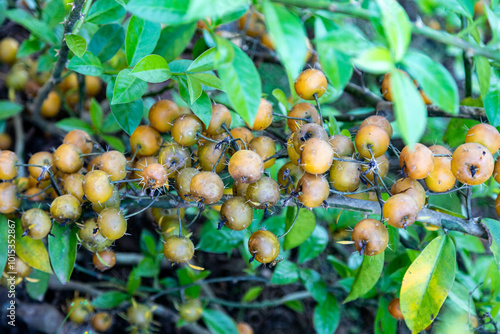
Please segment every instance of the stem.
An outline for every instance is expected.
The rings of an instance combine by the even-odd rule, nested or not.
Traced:
[[[224,143],[222,146],[222,151],[217,160],[212,169],[212,173],[215,173],[217,167],[220,161],[225,154],[226,149],[226,145]]]
[[[470,186],[465,187],[467,188],[466,195],[466,203],[467,217],[470,223],[471,220],[472,222],[472,209],[471,204],[472,190],[472,186],[468,185]]]
[[[289,119],[303,121],[307,122],[311,122],[311,118],[310,117],[304,118],[296,117],[292,117],[276,113],[272,113],[273,116]]]
[[[235,151],[239,151],[239,146],[236,142],[234,137],[231,133],[230,131],[225,124],[221,124],[222,127],[226,132],[231,139],[231,143]]]
[[[296,215],[294,219],[294,220],[288,230],[282,235],[277,238],[279,239],[285,237],[292,229],[298,218],[300,210],[300,209],[298,206]]]
[[[49,175],[51,183],[51,184],[56,192],[58,196],[62,196],[62,193],[57,184],[53,174],[52,171],[48,170]]]
[[[93,1],[89,0],[83,0],[86,1],[85,4],[85,5],[82,11],[81,16],[81,20],[78,21],[75,26],[72,33],[75,34],[77,34],[81,28],[83,26],[85,17],[88,13]]]
[[[50,78],[39,91],[33,106],[33,114],[39,115],[43,102],[54,87],[60,80],[62,72],[65,67],[66,62],[68,58],[69,50],[65,39],[64,37],[58,52],[58,59],[54,67]],[[81,18],[81,12],[85,0],[74,0],[73,7],[68,17],[65,21],[64,26],[63,36],[72,32],[75,25]],[[88,1],[90,4],[92,1]]]
[[[260,302],[248,303],[235,302],[217,298],[202,298],[202,300],[206,300],[215,303],[225,306],[235,308],[260,308],[275,307],[290,301],[305,299],[311,297],[311,294],[307,291],[298,291],[300,292],[290,293],[283,297],[278,299],[272,300],[268,300]]]
[[[320,120],[320,124],[322,128],[324,124],[323,123],[323,119],[321,109],[320,103],[319,102],[317,93],[313,94],[313,95],[316,102],[316,107],[317,107]]]
[[[463,55],[463,59],[465,76],[465,97],[471,97],[472,95],[472,60],[469,56],[469,50],[464,50],[462,54]],[[462,17],[462,29],[463,29],[467,28],[468,23],[467,19],[468,18]]]
[[[213,143],[217,143],[219,142],[211,138],[207,137],[200,133],[197,133],[196,136],[204,139]]]
[[[154,204],[157,199],[158,199],[160,195],[160,191],[158,191],[158,193],[156,197],[152,200],[151,201],[147,206],[140,210],[134,213],[127,215],[123,218],[128,219],[131,217],[141,213],[146,210]]]
[[[179,228],[179,237],[182,237],[182,224],[181,219],[180,208],[178,208],[177,211],[178,218]]]
[[[78,88],[78,95],[77,112],[82,118],[83,116],[84,109],[83,104],[85,96],[85,78],[82,74],[78,73],[77,72]],[[92,1],[88,1],[86,2],[90,2]]]
[[[130,183],[139,182],[143,179],[140,178],[136,178],[138,179],[126,179],[122,180],[110,181],[111,184],[126,183]]]

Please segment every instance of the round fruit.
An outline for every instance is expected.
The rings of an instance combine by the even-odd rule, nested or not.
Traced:
[[[414,198],[418,205],[420,210],[424,206],[426,201],[426,197],[425,190],[419,182],[413,179],[409,178],[401,178],[395,182],[391,188],[391,192],[393,195],[401,193],[408,195],[413,198]]]
[[[61,144],[53,154],[54,162],[55,167],[64,173],[75,173],[79,171],[83,166],[84,161],[82,155],[81,157],[82,151],[78,147],[71,144]]]
[[[160,132],[167,132],[171,131],[174,122],[176,118],[180,116],[181,113],[179,108],[173,101],[167,100],[159,100],[150,108],[148,116],[151,126]]]
[[[335,160],[332,165],[330,169],[330,181],[333,187],[337,190],[343,192],[352,192],[359,188],[360,182],[360,166],[359,162],[353,159],[352,160],[347,157],[343,157],[343,159],[352,161],[341,161]]]
[[[153,313],[151,309],[147,305],[136,303],[134,301],[133,305],[128,308],[127,313],[127,319],[130,324],[134,327],[141,329],[147,329],[150,325],[153,319]]]
[[[190,168],[185,168],[180,171],[177,175],[176,180],[176,189],[178,194],[183,200],[188,201],[193,201],[196,199],[191,196],[191,181],[194,176],[199,173],[199,170],[189,167]]]
[[[180,305],[179,310],[179,315],[181,319],[187,322],[195,322],[201,318],[203,311],[202,305],[199,299],[191,299]]]
[[[269,177],[262,177],[261,179],[253,183],[249,184],[246,193],[246,198],[251,206],[258,209],[265,209],[273,206],[277,203],[280,198],[280,191],[279,184],[273,179]]]
[[[14,152],[7,150],[3,150],[5,151],[0,151],[0,180],[10,180],[16,177],[18,172],[18,165],[17,167],[18,160],[18,156]]]
[[[98,214],[97,223],[100,233],[106,238],[112,240],[116,240],[122,237],[126,232],[127,228],[127,224],[126,220],[120,210],[116,208],[105,208]]]
[[[427,186],[431,191],[436,192],[444,192],[452,189],[456,182],[456,179],[451,170],[451,153],[447,148],[437,145],[429,147],[434,155],[439,154],[446,154],[450,156],[450,157],[434,157],[434,168],[424,180]]]
[[[7,150],[11,148],[12,144],[12,139],[10,135],[4,132],[3,132],[1,133],[0,134],[0,150]]]
[[[392,317],[393,317],[398,320],[404,320],[404,317],[401,311],[400,304],[400,299],[398,298],[394,298],[396,299],[391,300],[388,306],[388,310]]]
[[[46,168],[38,167],[34,167],[32,166],[28,167],[29,174],[35,179],[40,181],[45,180],[49,180],[50,177],[48,172],[48,168],[53,165],[53,157],[51,153],[43,151],[41,151],[32,155],[28,162],[31,165],[36,165],[43,166]]]
[[[294,86],[296,92],[299,97],[305,100],[314,100],[314,95],[316,94],[318,98],[322,96],[327,90],[327,80],[325,76],[321,71],[314,69],[308,69],[303,71],[295,81]]]
[[[86,320],[87,320],[90,315],[94,310],[92,306],[90,301],[86,299],[81,297],[77,297],[72,300],[69,305],[68,310],[69,319],[77,324],[82,324]]]
[[[393,130],[391,125],[389,121],[384,117],[376,115],[372,115],[367,118],[361,123],[359,127],[360,129],[363,127],[367,125],[376,125],[380,127],[385,130],[389,137],[391,138],[393,134]]]
[[[175,178],[179,170],[191,166],[191,154],[188,148],[181,146],[174,142],[169,142],[164,144],[159,153],[158,157],[158,161],[166,170],[167,174],[169,178]]]
[[[189,238],[183,236],[173,235],[168,237],[163,245],[163,252],[165,256],[170,262],[177,263],[183,263],[187,262],[193,258],[194,252],[194,246],[192,242]]]
[[[141,125],[136,128],[130,137],[130,144],[132,153],[141,156],[148,156],[156,154],[160,148],[162,142],[162,138],[157,130],[150,126],[145,125]]]
[[[44,201],[46,194],[42,189],[36,187],[34,188],[30,188],[23,194],[25,195],[27,200],[30,201],[37,202]]]
[[[127,160],[121,152],[113,150],[114,151],[109,151],[102,154],[99,165],[99,170],[106,172],[112,181],[123,180],[127,175],[126,167],[127,165]]]
[[[254,332],[251,326],[248,324],[244,322],[239,322],[237,325],[238,334],[254,334]]]
[[[142,174],[142,179],[140,182],[143,187],[148,188],[155,189],[166,186],[168,190],[168,179],[167,172],[161,164],[157,163],[152,163],[143,169]]]
[[[247,183],[242,183],[235,181],[234,181],[232,189],[233,189],[233,194],[234,196],[238,196],[246,198],[246,192],[248,188],[249,184]]]
[[[286,147],[288,155],[289,158],[292,163],[298,166],[299,165],[300,155],[295,149],[294,145],[293,144],[293,134],[288,138],[287,143],[287,147]]]
[[[314,208],[322,205],[329,195],[329,185],[327,180],[325,176],[321,174],[313,174],[305,173],[299,181],[297,185],[298,198],[299,202],[305,206],[310,208]]]
[[[6,37],[0,41],[0,62],[5,63],[10,65],[14,64],[16,60],[16,56],[19,48],[19,42],[13,38],[9,37]]]
[[[69,132],[68,132],[64,138],[63,143],[66,144],[71,144],[79,148],[83,154],[87,154],[92,152],[93,145],[92,140],[88,133],[84,131],[76,129]]]
[[[248,204],[246,199],[242,197],[237,196],[229,199],[224,202],[221,207],[220,214],[221,218],[224,223],[229,229],[238,231],[243,230],[249,227],[252,222],[253,218],[253,211],[252,207]]]
[[[312,174],[323,174],[329,169],[332,164],[334,156],[334,152],[332,147],[327,141],[317,138],[311,138],[305,142],[305,143],[302,147],[301,157],[300,162],[301,162],[300,166],[304,169],[305,172]]]
[[[383,207],[383,215],[385,220],[391,225],[398,228],[406,228],[414,223],[417,218],[419,211],[419,207],[415,199],[409,195],[402,193],[391,196],[386,202]]]
[[[251,235],[248,242],[248,248],[250,253],[256,261],[264,264],[269,263],[275,260],[279,254],[280,250],[280,245],[278,240],[276,236],[272,232],[265,230],[258,230]]]
[[[242,139],[240,140],[235,140],[238,145],[240,149],[246,149],[244,144],[241,141],[248,145],[249,143],[254,137],[252,133],[249,129],[242,127],[238,127],[240,128],[235,128],[230,131],[230,132],[234,139]]]
[[[249,149],[257,153],[261,157],[264,162],[264,167],[265,169],[269,168],[274,165],[276,158],[268,159],[268,158],[275,155],[276,151],[276,146],[274,140],[269,137],[265,136],[259,136],[252,139],[249,144]],[[264,160],[269,159],[266,161]]]
[[[362,255],[372,256],[377,255],[384,251],[387,247],[389,238],[387,230],[383,223],[377,220],[369,218],[367,218],[358,222],[355,226],[352,233],[352,240],[354,241],[354,245],[357,251]]]
[[[370,159],[372,155],[376,158],[384,154],[387,150],[389,145],[390,139],[386,131],[382,128],[376,125],[367,125],[359,129],[355,137],[355,145],[359,153],[364,157]]]
[[[21,199],[17,195],[18,190],[16,185],[9,182],[0,183],[0,213],[5,214],[14,212],[18,209],[21,203]]]
[[[83,183],[83,190],[87,199],[93,203],[104,203],[112,196],[113,192],[113,186],[110,182],[108,175],[103,171],[98,170],[94,170],[87,173],[84,178]]]
[[[277,181],[280,185],[282,189],[284,189],[285,193],[291,193],[296,187],[300,179],[305,174],[304,170],[300,167],[296,165],[291,162],[287,162],[286,164],[282,166],[278,173]]]
[[[61,106],[61,100],[59,96],[55,91],[51,91],[43,102],[40,111],[40,115],[45,118],[51,118],[57,116],[60,110]]]
[[[181,219],[183,219],[185,215],[185,208],[178,208],[180,209],[174,208],[169,209],[159,208],[152,208],[151,210],[151,214],[152,214],[155,221],[160,225],[161,225],[164,220],[177,220],[178,218],[179,209],[180,211],[180,215]]]
[[[212,106],[212,114],[210,122],[206,131],[210,135],[216,135],[225,132],[223,125],[227,128],[229,128],[231,124],[231,116],[230,112],[227,107],[221,104],[216,104]]]
[[[134,170],[132,178],[135,179],[143,178],[143,170],[149,165],[154,163],[158,163],[158,159],[156,157],[150,156],[146,156],[148,157],[142,157],[137,160],[134,165],[135,170]]]
[[[500,148],[500,134],[498,130],[493,126],[489,124],[482,123],[476,125],[469,129],[466,135],[465,139],[465,143],[476,143],[480,144],[484,146],[489,150],[491,154],[495,154]]]
[[[202,200],[204,204],[213,204],[219,201],[222,197],[224,190],[224,184],[222,180],[218,174],[211,172],[206,171],[202,171],[193,176],[191,180],[190,187],[190,191],[191,195],[197,200]]]
[[[50,212],[52,217],[56,222],[60,223],[64,223],[67,221],[72,221],[77,219],[81,216],[82,208],[80,203],[77,198],[70,194],[66,194],[58,197],[53,200],[50,207]]]
[[[416,143],[414,147],[405,146],[401,152],[399,159],[400,165],[406,175],[411,178],[418,180],[427,177],[434,167],[434,156],[431,150],[424,145]]]
[[[93,258],[93,263],[96,268],[102,272],[110,269],[114,267],[116,263],[116,253],[110,250],[105,250],[103,251],[94,253]]]
[[[84,177],[82,174],[76,173],[72,173],[74,174],[68,174],[64,177],[63,182],[63,189],[65,194],[70,194],[74,196],[76,198],[82,203],[84,202],[84,198],[83,183]]]
[[[88,250],[92,252],[100,252],[106,250],[114,242],[111,240],[106,238],[101,234],[98,226],[95,219],[89,219],[83,223],[83,228],[79,232],[79,237],[81,241],[82,246]]]
[[[92,203],[92,207],[95,212],[100,213],[103,209],[108,208],[119,208],[121,203],[120,195],[119,190],[115,187],[114,186],[112,195],[106,202],[102,203]]]
[[[316,107],[309,103],[304,102],[294,105],[288,114],[289,117],[293,117],[287,119],[287,124],[290,129],[292,133],[299,129],[301,126],[307,123],[313,123],[320,124],[319,114],[318,113]],[[303,120],[291,119],[293,118],[299,118],[308,119],[308,121]]]
[[[197,143],[198,133],[203,133],[204,129],[204,125],[198,117],[194,115],[180,115],[174,122],[171,132],[172,137],[175,142],[182,146],[192,146]]]
[[[309,140],[313,138],[317,138],[328,142],[328,136],[325,130],[320,125],[313,123],[306,123],[298,130],[293,134],[293,144],[295,149],[299,155],[302,150],[302,146]]]
[[[262,176],[264,172],[264,163],[261,157],[256,153],[252,151],[248,150],[240,150],[233,155],[229,161],[228,168],[229,173],[234,180],[241,183],[252,183],[258,181]]]
[[[78,87],[78,81],[76,73],[73,73],[73,72],[68,75],[66,75],[68,73],[66,72],[64,73],[65,77],[64,78],[58,86],[59,86],[60,90],[64,93],[71,90],[76,90]]]
[[[21,223],[24,233],[33,239],[37,240],[42,239],[48,235],[51,229],[52,225],[51,220],[49,216],[45,211],[38,208],[33,208],[23,213],[21,219]]]
[[[248,127],[255,131],[260,131],[265,129],[270,126],[273,120],[273,116],[272,113],[273,109],[271,103],[265,99],[261,98],[256,117],[255,117],[253,125],[251,126],[247,124]]]
[[[334,156],[336,157],[347,156],[351,156],[355,151],[354,145],[352,141],[349,137],[342,135],[332,135],[328,140],[334,151]]]
[[[106,312],[98,312],[93,316],[91,324],[94,329],[99,332],[105,332],[110,329],[113,323],[113,320],[112,315]]]
[[[454,151],[451,162],[451,170],[458,181],[470,185],[477,185],[485,182],[492,175],[494,168],[494,160],[489,150],[481,144],[473,143],[467,143],[461,145]]]
[[[227,160],[224,150],[224,147],[218,147],[216,143],[208,141],[206,141],[203,145],[199,146],[198,153],[198,159],[200,167],[205,171],[212,171],[217,162],[217,166],[215,169],[215,173],[220,173],[225,167]]]
[[[88,97],[94,97],[100,92],[102,84],[100,78],[96,76],[85,76],[85,95]]]

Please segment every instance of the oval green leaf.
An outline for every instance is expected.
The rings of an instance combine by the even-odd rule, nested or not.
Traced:
[[[82,37],[78,35],[74,34],[69,34],[64,37],[69,48],[76,56],[82,58],[85,53],[87,49],[87,44],[86,40]]]
[[[482,221],[483,227],[484,225],[488,233],[488,236],[490,249],[493,254],[498,269],[500,272],[500,221],[489,218],[484,218]]]
[[[162,29],[160,35],[158,42],[155,49],[153,53],[159,55],[163,57],[169,62],[177,58],[186,48],[191,40],[194,33],[196,29],[196,22],[175,26],[168,26]]]
[[[384,261],[385,251],[375,256],[363,256],[363,261],[358,271],[353,284],[351,290],[346,298],[343,303],[346,303],[356,299],[362,296],[372,289],[375,285],[379,279],[382,273],[384,265]]]
[[[111,292],[106,292],[93,299],[92,304],[95,307],[99,309],[112,309],[117,307],[123,302],[129,298],[129,295],[125,293],[114,291],[109,291]]]
[[[18,256],[31,267],[47,273],[52,274],[52,270],[50,264],[49,256],[47,250],[44,245],[42,240],[35,240],[27,236],[23,237],[23,230],[20,221],[16,221],[15,225],[15,229],[16,249],[15,247],[16,255]]]
[[[209,49],[204,52],[193,61],[188,68],[187,71],[192,72],[203,72],[210,71],[215,69],[215,62],[216,48],[214,47]]]
[[[130,66],[135,66],[140,59],[152,53],[155,48],[160,35],[161,28],[160,24],[145,20],[136,16],[132,16],[128,25],[125,43],[125,48],[127,60]]]
[[[384,47],[375,47],[368,49],[360,54],[353,60],[353,64],[357,67],[364,71],[375,74],[383,74],[389,72],[394,68],[394,64],[389,50]]]
[[[287,250],[291,249],[300,245],[304,242],[310,237],[314,230],[316,225],[316,220],[313,212],[309,210],[305,209],[299,209],[299,214],[295,223],[290,231],[286,234],[285,239],[283,243],[283,248]],[[289,207],[287,211],[285,229],[287,232],[293,222],[295,218],[296,213],[295,208]]]
[[[298,263],[303,263],[310,260],[315,258],[324,251],[328,243],[329,238],[328,233],[324,227],[320,225],[316,225],[310,237],[303,243],[299,246]]]
[[[0,214],[0,268],[4,268],[7,262],[8,257],[9,235],[11,235],[11,233],[9,233],[9,226],[12,222],[7,219],[3,214]]]
[[[88,50],[97,56],[101,62],[105,62],[111,59],[118,51],[122,47],[125,36],[124,29],[118,24],[108,24],[101,27],[92,37],[88,46]]]
[[[121,104],[131,102],[141,98],[147,89],[147,83],[131,74],[131,70],[127,69],[123,69],[117,76],[116,81],[114,85],[113,96],[111,103],[111,105],[117,104]]]
[[[65,284],[69,282],[74,266],[76,259],[78,241],[77,234],[78,229],[72,225],[66,226],[62,226],[59,224],[54,224],[51,231],[52,235],[48,237],[48,248],[51,262],[54,272],[62,284]]]
[[[122,18],[126,13],[125,8],[114,0],[96,0],[92,5],[86,17],[86,22],[97,24],[105,24],[113,22],[118,20]]]
[[[17,114],[23,110],[23,108],[21,105],[14,102],[9,101],[5,100],[0,100],[0,120],[4,120],[13,116]]]
[[[48,288],[50,278],[50,274],[34,269],[29,276],[30,280],[26,280],[26,290],[28,294],[31,298],[35,300],[42,301]]]
[[[226,314],[222,312],[214,310],[208,309],[204,309],[202,315],[203,321],[211,333],[216,334],[225,334],[234,333],[234,334],[238,333],[236,325],[233,319]]]
[[[380,9],[382,16],[381,15],[382,24],[387,42],[388,42],[393,58],[396,62],[401,60],[404,56],[410,43],[411,37],[411,24],[407,14],[403,7],[395,0],[377,0],[377,3]]]
[[[148,55],[141,59],[134,68],[131,73],[131,74],[144,81],[152,83],[158,83],[163,82],[167,80],[171,77],[171,73],[167,61],[163,57],[156,55]]]
[[[340,309],[336,299],[331,293],[328,293],[324,303],[316,305],[314,310],[313,319],[314,327],[317,334],[330,334],[334,333],[338,326],[340,321]]]
[[[447,297],[455,278],[456,266],[456,258],[455,247],[452,240],[449,236],[441,236],[436,238],[430,243],[427,246],[413,263],[409,267],[403,279],[400,294],[401,310],[404,316],[405,322],[412,332],[417,333],[425,329],[434,319],[438,314],[441,307]]]
[[[410,78],[398,70],[391,71],[390,87],[392,94],[396,119],[400,132],[405,144],[412,146],[417,143],[425,131],[427,120],[427,110],[421,97],[417,89]]]
[[[103,72],[103,68],[100,60],[95,55],[90,52],[86,52],[82,57],[74,56],[71,60],[68,65],[68,69],[72,70],[76,72],[84,75],[95,76],[100,76]]]
[[[295,283],[299,280],[299,273],[297,265],[295,263],[285,260],[277,264],[276,268],[272,276],[270,283],[273,284],[283,285]]]

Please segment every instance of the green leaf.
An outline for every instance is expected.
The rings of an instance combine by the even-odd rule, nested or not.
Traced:
[[[105,24],[113,22],[118,20],[122,18],[126,13],[125,8],[114,0],[98,0],[93,3],[86,17],[86,22],[97,24]]]
[[[342,91],[352,76],[353,68],[348,56],[341,52],[335,49],[334,42],[326,40],[319,40],[319,38],[325,37],[329,31],[335,31],[336,28],[334,27],[332,22],[318,16],[315,21],[316,47],[320,62],[327,77],[334,88],[338,91]]]
[[[204,323],[212,334],[237,334],[238,330],[235,323],[233,319],[226,314],[222,312],[210,309],[204,309],[203,311],[202,318]]]
[[[84,121],[77,118],[65,118],[60,121],[56,123],[56,126],[68,132],[77,129],[82,130],[92,135],[95,134],[90,125]]]
[[[284,305],[289,308],[295,312],[303,314],[305,310],[305,308],[304,303],[300,300],[292,300],[285,302]]]
[[[99,103],[93,98],[91,99],[90,112],[90,116],[92,124],[97,128],[95,129],[101,130],[102,125],[103,121],[103,111]]]
[[[383,270],[384,264],[384,252],[383,252],[375,256],[368,256],[364,255],[362,264],[355,278],[354,283],[348,295],[343,303],[346,303],[356,299],[364,295],[373,288],[379,279]]]
[[[299,280],[299,273],[297,265],[290,261],[284,260],[276,265],[276,269],[275,269],[270,282],[272,284],[284,285],[294,283]]]
[[[42,20],[47,23],[48,27],[52,29],[59,25],[60,26],[66,15],[66,10],[63,1],[51,0],[53,1],[46,1],[42,11]]]
[[[153,234],[153,233],[148,230],[144,229],[143,229],[140,236],[140,244],[141,252],[146,256],[156,256],[156,239]]]
[[[14,229],[13,222],[12,220],[8,220],[3,214],[0,214],[0,268],[5,268],[7,261],[9,253],[9,235],[12,235],[14,231],[9,231],[9,227],[10,228]],[[11,225],[13,226],[8,226]]]
[[[99,309],[113,309],[119,306],[123,302],[128,299],[129,299],[129,295],[125,293],[120,292],[116,291],[110,291],[102,294],[93,299],[91,304],[95,307]]]
[[[411,41],[411,24],[407,14],[401,5],[398,4],[396,0],[377,0],[377,3],[381,11],[382,17],[381,17],[383,29],[392,54],[394,61],[399,62],[404,56]]]
[[[192,105],[191,102],[194,92],[190,92],[189,85],[187,81],[182,78],[179,78],[179,93],[181,97],[186,103],[191,110],[200,118],[203,123],[207,126],[209,125],[212,113],[212,107],[210,99],[205,91],[201,91],[201,95]]]
[[[384,297],[380,297],[379,300],[376,316],[374,326],[374,334],[396,334],[397,330],[397,326],[398,324],[396,319],[389,314],[388,307],[389,303]]]
[[[203,85],[221,90],[223,90],[222,83],[220,79],[214,75],[207,73],[195,73],[189,75],[195,78]]]
[[[284,6],[267,0],[263,5],[264,14],[266,18],[266,26],[269,32],[271,38],[276,48],[277,54],[287,70],[293,78],[296,78],[303,69],[306,59],[308,49],[306,43],[307,37],[302,23],[299,17]]]
[[[78,242],[77,233],[78,229],[74,225],[62,226],[59,224],[53,224],[51,232],[53,236],[48,238],[48,249],[53,270],[60,281],[63,285],[69,282],[75,264],[77,251]]]
[[[50,274],[52,273],[48,253],[42,240],[35,240],[27,236],[23,237],[23,230],[20,221],[16,221],[15,227],[15,231],[16,247],[15,246],[16,255],[29,265],[31,267]]]
[[[200,241],[196,248],[202,251],[214,253],[227,253],[231,251],[239,245],[243,241],[244,237],[244,231],[233,231],[226,228],[220,229],[222,230],[217,230],[217,223],[212,221],[207,221],[203,226],[201,230],[200,237]]]
[[[141,283],[141,278],[135,268],[130,272],[127,283],[127,291],[129,295],[133,295],[136,290],[140,287]]]
[[[329,239],[328,233],[325,228],[320,225],[316,225],[310,237],[303,243],[299,246],[298,263],[302,264],[303,263],[310,260],[315,258],[324,251],[328,243]]]
[[[493,81],[486,96],[484,96],[483,100],[485,112],[487,117],[490,124],[494,126],[500,126],[500,80],[494,76]]]
[[[316,271],[312,269],[300,269],[300,277],[303,283],[306,288],[311,294],[314,299],[320,304],[324,303],[326,299],[328,294],[327,287],[320,274]]]
[[[295,223],[292,229],[286,235],[284,240],[283,245],[284,250],[288,250],[297,247],[309,238],[313,232],[315,228],[316,224],[316,220],[313,212],[306,209],[299,209],[299,214]],[[287,210],[286,221],[285,225],[285,229],[287,232],[293,222],[295,218],[296,214],[295,208],[289,207]]]
[[[102,139],[114,149],[120,152],[124,153],[125,151],[125,146],[123,142],[120,138],[114,136],[106,135],[102,135]]]
[[[16,56],[17,58],[21,58],[29,56],[37,52],[42,49],[44,44],[41,40],[36,37],[32,35],[30,38],[24,40],[21,44],[18,51]]]
[[[194,77],[189,74],[186,74],[187,81],[187,86],[189,94],[190,100],[188,103],[190,105],[194,104],[196,101],[201,95],[203,91],[203,89],[201,83]]]
[[[14,102],[11,102],[7,100],[0,100],[0,120],[4,120],[9,118],[19,113],[24,109],[21,105]]]
[[[69,34],[64,37],[69,48],[76,56],[82,58],[85,53],[87,49],[87,45],[86,40],[82,37],[78,35],[74,34]]]
[[[334,296],[330,293],[328,293],[325,302],[316,306],[314,310],[313,319],[314,327],[317,334],[330,334],[334,333],[338,326],[340,321],[340,310],[337,302]]]
[[[153,52],[155,54],[157,54],[165,58],[168,62],[172,61],[182,54],[192,39],[193,35],[196,30],[196,22],[186,24],[174,26],[168,26],[162,29],[160,35],[157,45]]]
[[[131,135],[133,132],[139,125],[142,119],[143,113],[143,103],[142,99],[139,99],[128,103],[118,104],[111,104],[111,110],[113,115],[120,126],[127,134]]]
[[[72,70],[76,72],[84,75],[95,76],[100,76],[103,72],[103,68],[100,60],[95,55],[90,52],[86,52],[81,58],[76,56],[72,58],[68,65],[68,69]]]
[[[482,56],[475,56],[474,59],[476,67],[476,71],[479,81],[481,96],[484,98],[487,94],[489,90],[490,86],[491,67],[487,58]]]
[[[115,82],[114,86],[113,97],[110,105],[121,104],[131,102],[141,98],[147,89],[147,83],[131,74],[131,70],[127,69],[123,69],[118,75]]]
[[[183,24],[190,21],[185,18],[190,3],[187,1],[165,0],[130,0],[127,5],[127,10],[135,15],[144,19],[151,20],[158,23],[162,23],[166,25],[174,25]]]
[[[406,69],[416,81],[433,103],[447,112],[453,114],[458,114],[459,97],[457,85],[453,77],[444,66],[436,62],[429,57],[421,53],[410,52],[402,59]]]
[[[29,276],[29,278],[34,280],[26,280],[26,290],[29,296],[34,300],[43,301],[46,292],[48,288],[50,278],[50,274],[34,269]]]
[[[247,123],[252,127],[260,104],[261,91],[261,81],[257,70],[252,60],[239,48],[235,45],[231,43],[234,51],[234,57],[231,63],[221,65],[218,71],[219,76],[224,86],[224,90],[227,94],[235,110],[243,119]]]
[[[258,298],[261,293],[263,289],[264,288],[260,286],[256,286],[251,288],[243,295],[242,300],[242,302],[247,303],[252,301]]]
[[[425,131],[427,119],[427,110],[417,89],[410,78],[399,70],[395,70],[391,72],[390,87],[394,104],[396,120],[405,144],[412,146],[417,143]]]
[[[104,119],[104,120],[101,131],[105,133],[114,133],[119,131],[123,128],[119,125],[113,113],[109,113]]]
[[[415,261],[409,267],[403,279],[400,295],[401,310],[407,325],[414,333],[422,331],[430,324],[437,315],[448,294],[455,279],[456,265],[456,256],[454,244],[449,236],[441,236],[436,238],[430,243],[426,247]]]
[[[284,107],[287,111],[290,110],[290,103],[287,98],[286,95],[281,89],[275,88],[272,92],[272,94]]]
[[[94,54],[99,58],[101,62],[105,62],[111,59],[118,51],[122,47],[125,37],[125,33],[122,27],[118,24],[108,24],[101,27],[92,37],[88,46],[88,50]]]
[[[353,61],[354,65],[367,72],[375,74],[383,74],[391,71],[395,67],[389,50],[384,47],[373,47],[368,49],[357,56]]]
[[[7,0],[0,0],[0,26],[3,23],[6,17],[6,13],[8,8],[8,4]]]
[[[205,19],[203,18],[210,17],[216,19],[221,18],[225,16],[230,16],[234,13],[238,13],[245,12],[249,7],[249,0],[214,0],[209,3],[211,4],[207,6],[207,2],[204,0],[189,0],[189,7],[187,17],[192,20]]]
[[[192,72],[203,72],[210,71],[216,69],[215,62],[216,47],[208,49],[204,52],[193,61],[188,68],[187,71]]]
[[[482,221],[483,226],[485,227],[488,234],[489,243],[490,249],[493,254],[498,270],[500,271],[500,221],[489,218],[484,218]]]
[[[156,55],[148,55],[141,59],[134,68],[131,73],[134,76],[144,81],[152,83],[158,83],[163,82],[167,80],[171,77],[171,73],[167,61],[163,57]]]
[[[50,44],[55,45],[59,43],[58,39],[48,25],[44,22],[37,19],[31,15],[26,11],[19,9],[14,9],[7,11],[7,17],[11,20],[19,24],[24,27],[28,30],[35,36],[39,38],[45,42]]]
[[[135,66],[139,60],[152,53],[155,48],[160,35],[161,29],[160,24],[147,21],[136,16],[132,16],[129,22],[125,42],[125,48],[128,64],[131,66]]]
[[[139,263],[136,268],[136,273],[142,277],[154,277],[158,275],[160,270],[159,263],[156,262],[154,258],[150,257],[144,257]]]

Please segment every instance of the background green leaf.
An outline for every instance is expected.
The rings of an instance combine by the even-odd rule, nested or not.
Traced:
[[[334,333],[338,326],[340,321],[340,310],[337,302],[334,296],[330,293],[328,293],[324,303],[317,305],[314,310],[313,318],[314,328],[318,334],[330,334]]]
[[[310,260],[315,258],[324,251],[328,243],[329,239],[328,233],[324,227],[320,225],[316,225],[310,237],[299,246],[298,263],[303,263]]]
[[[500,272],[500,221],[488,218],[484,218],[482,221],[483,226],[487,229],[489,239],[489,243],[490,249],[493,254],[498,269]]]
[[[62,226],[59,224],[53,224],[51,232],[52,236],[48,240],[48,248],[51,262],[54,272],[62,284],[65,284],[69,282],[74,266],[76,259],[78,241],[77,236],[78,229],[74,225]]]
[[[153,52],[155,54],[157,54],[163,57],[169,62],[175,59],[185,50],[192,38],[196,29],[196,22],[186,24],[173,26],[167,26],[162,29],[159,37],[158,42]]]
[[[130,297],[125,293],[114,291],[110,291],[104,293],[93,299],[91,304],[95,307],[99,309],[113,309],[119,306],[119,305]]]
[[[233,334],[239,333],[237,329],[236,324],[232,318],[222,312],[210,309],[204,309],[202,316],[203,321],[212,334],[228,334],[230,333]]]
[[[299,215],[293,227],[285,237],[283,244],[283,248],[286,250],[291,249],[298,246],[308,239],[314,231],[316,224],[316,220],[314,214],[310,211],[306,209],[299,209]],[[287,231],[292,224],[296,214],[295,208],[289,207],[287,210],[285,229]]]
[[[410,43],[411,37],[411,24],[406,12],[396,0],[377,0],[377,3],[380,9],[382,16],[381,15],[382,24],[386,38],[395,61],[400,61],[403,57]]]
[[[122,18],[126,13],[125,8],[114,0],[96,0],[92,5],[86,17],[86,22],[97,24],[105,24],[113,22],[118,20]]]
[[[279,285],[295,283],[299,280],[299,273],[297,265],[295,263],[285,260],[277,264],[270,282],[272,284],[277,284]]]
[[[21,105],[14,102],[9,101],[5,100],[0,100],[0,120],[4,120],[9,118],[19,113],[24,109]]]
[[[362,264],[358,271],[354,281],[354,283],[348,295],[344,301],[346,303],[356,299],[364,295],[373,288],[379,279],[382,273],[384,265],[384,261],[385,251],[379,254],[374,256],[368,256],[364,255]]]
[[[88,46],[88,50],[98,57],[101,62],[105,62],[111,59],[118,51],[122,47],[125,37],[125,33],[122,27],[118,24],[108,24],[100,27],[97,31],[92,37]]]

